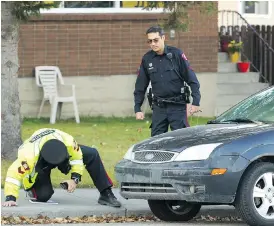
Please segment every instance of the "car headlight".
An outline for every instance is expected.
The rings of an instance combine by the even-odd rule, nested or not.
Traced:
[[[129,160],[133,160],[134,158],[134,156],[133,149],[135,145],[132,145],[128,150],[126,153],[123,158]]]
[[[187,148],[180,153],[175,159],[174,161],[192,161],[203,160],[207,159],[217,146],[221,145],[223,143],[213,143],[211,144],[206,144],[194,146]]]

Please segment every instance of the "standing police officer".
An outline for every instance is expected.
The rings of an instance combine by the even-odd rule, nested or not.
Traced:
[[[188,127],[187,116],[187,110],[186,106],[189,101],[189,90],[185,83],[189,85],[191,89],[192,103],[190,107],[190,114],[193,114],[199,111],[199,108],[201,96],[199,91],[200,85],[194,72],[191,68],[185,55],[179,48],[168,46],[164,44],[165,38],[162,27],[154,26],[148,29],[146,33],[148,38],[148,43],[152,49],[143,56],[138,76],[135,85],[134,97],[135,103],[134,110],[136,114],[136,120],[144,120],[144,115],[141,108],[149,82],[151,82],[153,97],[150,95],[153,110],[151,130],[151,137],[168,131],[169,124],[172,130]]]

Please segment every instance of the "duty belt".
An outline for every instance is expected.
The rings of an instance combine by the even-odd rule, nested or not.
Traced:
[[[159,107],[165,107],[165,104],[171,103],[174,104],[186,104],[185,100],[185,96],[183,95],[179,95],[179,96],[167,98],[162,98],[154,96],[153,99],[153,103]]]

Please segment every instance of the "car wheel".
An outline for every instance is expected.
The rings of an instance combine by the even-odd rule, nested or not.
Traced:
[[[200,204],[195,204],[184,201],[180,201],[154,200],[148,200],[148,203],[151,210],[154,215],[161,220],[166,221],[188,221],[192,219],[197,215],[200,210],[201,206]]]
[[[244,177],[241,182],[237,196],[236,203],[236,207],[239,211],[242,217],[249,225],[254,226],[273,226],[274,224],[274,164],[266,162],[262,162],[255,164],[249,169]]]

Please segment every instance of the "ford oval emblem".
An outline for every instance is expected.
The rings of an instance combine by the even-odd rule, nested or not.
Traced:
[[[150,160],[154,158],[154,154],[150,153],[148,154],[146,154],[145,157],[146,160]]]

